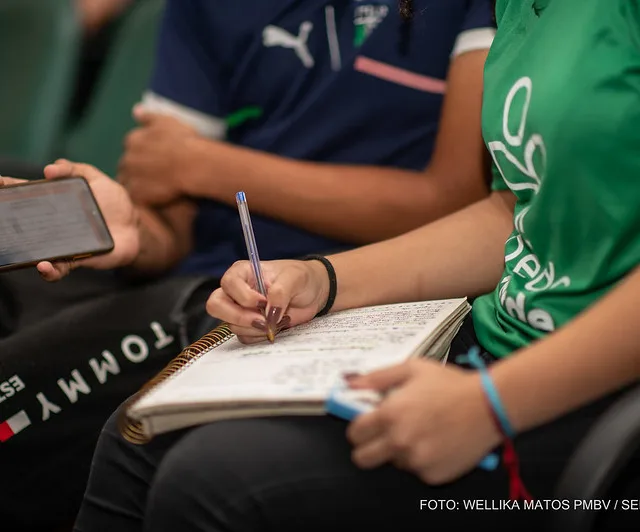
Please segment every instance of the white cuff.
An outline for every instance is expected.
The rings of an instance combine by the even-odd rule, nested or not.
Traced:
[[[171,116],[192,127],[202,136],[215,140],[221,140],[225,138],[227,129],[226,120],[212,116],[188,107],[149,91],[143,94],[142,104],[148,111]]]
[[[489,49],[493,41],[496,32],[494,28],[487,27],[485,28],[479,28],[465,31],[459,34],[456,41],[451,55],[454,57],[470,51],[486,49]]]

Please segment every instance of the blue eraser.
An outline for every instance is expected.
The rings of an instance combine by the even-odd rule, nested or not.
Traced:
[[[325,408],[328,413],[342,419],[349,421],[353,420],[355,417],[361,413],[358,409],[351,405],[346,404],[338,400],[334,400],[331,396],[325,403]]]
[[[325,409],[327,413],[348,421],[353,420],[356,416],[374,409],[383,397],[380,394],[371,390],[354,390],[347,387],[345,383],[341,383],[332,389],[325,403]]]
[[[369,390],[352,390],[343,382],[333,388],[325,402],[325,409],[327,413],[347,421],[351,421],[359,415],[373,410],[383,397],[376,392]],[[493,471],[498,467],[500,460],[498,454],[492,453],[486,456],[479,462],[478,467],[487,471]]]

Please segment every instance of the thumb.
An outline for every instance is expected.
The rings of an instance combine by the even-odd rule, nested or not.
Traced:
[[[72,175],[74,165],[69,161],[65,159],[58,159],[53,163],[45,166],[44,171],[44,175],[46,179],[50,179]]]
[[[9,177],[6,177],[0,176],[0,187],[4,187],[5,186],[19,184],[28,182],[28,180]]]
[[[140,125],[144,126],[152,124],[156,120],[159,115],[156,113],[149,111],[145,105],[141,103],[134,105],[132,113],[133,117]]]
[[[383,392],[387,391],[391,388],[397,387],[407,381],[412,374],[410,361],[399,364],[378,370],[372,372],[364,375],[353,377],[349,380],[350,387],[356,389],[370,389]]]
[[[44,175],[46,179],[52,179],[64,177],[68,177],[78,175],[82,175],[86,173],[89,166],[81,163],[75,163],[65,159],[58,159],[52,164],[47,165],[44,169]]]
[[[80,176],[85,178],[90,183],[103,175],[103,174],[94,167],[88,164],[71,162],[65,159],[59,159],[54,163],[46,166],[44,170],[45,179],[53,179],[65,177],[71,177]]]

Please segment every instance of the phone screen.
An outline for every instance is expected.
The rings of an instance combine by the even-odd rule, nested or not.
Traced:
[[[113,241],[96,201],[86,180],[80,177],[73,177],[53,180],[32,182],[0,188],[0,269],[14,268],[33,264],[45,260],[50,260],[74,258],[109,252],[113,247]]]

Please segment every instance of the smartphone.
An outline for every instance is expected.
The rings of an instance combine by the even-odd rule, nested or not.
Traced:
[[[110,252],[114,246],[114,242],[90,187],[84,177],[71,177],[58,179],[33,181],[0,187],[0,271],[4,271],[32,266],[42,261],[70,260],[86,258]]]

